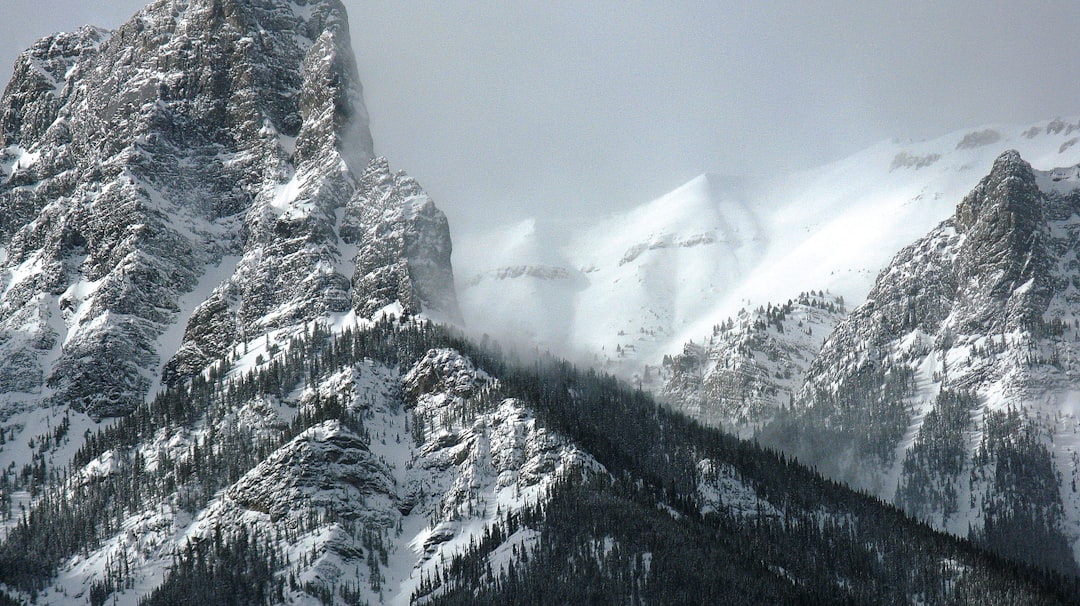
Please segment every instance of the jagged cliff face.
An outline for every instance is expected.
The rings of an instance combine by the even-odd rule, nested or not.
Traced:
[[[257,537],[263,559],[283,582],[279,603],[408,603],[424,578],[439,577],[438,568],[475,545],[508,517],[543,501],[554,485],[570,476],[585,477],[603,473],[603,467],[564,436],[536,419],[528,402],[505,395],[508,391],[469,358],[451,347],[423,348],[438,333],[431,327],[384,319],[347,334],[331,333],[323,322],[252,357],[223,361],[208,376],[176,388],[81,445],[68,478],[54,478],[56,493],[27,503],[45,511],[53,501],[76,515],[16,528],[9,511],[0,512],[0,592],[14,592],[23,569],[11,561],[12,534],[44,532],[77,518],[96,527],[81,553],[66,550],[45,574],[57,582],[37,598],[45,603],[82,603],[101,590],[122,602],[140,598],[176,573],[177,556],[211,543],[245,544]],[[35,562],[52,548],[39,545],[15,549]],[[9,478],[3,478],[0,502],[10,510]],[[126,504],[106,515],[103,501],[118,498]],[[507,539],[506,550],[523,548],[521,537]],[[245,568],[245,583],[263,582]]]
[[[335,0],[302,2],[217,0],[155,1],[114,33],[89,28],[44,39],[20,57],[13,79],[0,102],[0,293],[0,377],[7,416],[44,400],[69,405],[96,418],[129,412],[164,377],[167,382],[192,376],[235,344],[318,317],[349,312],[355,306],[370,315],[369,297],[353,288],[353,256],[394,265],[400,252],[414,270],[399,279],[403,309],[456,311],[446,222],[434,207],[402,202],[413,245],[380,256],[364,251],[373,241],[344,242],[338,233],[342,210],[359,192],[357,179],[372,158],[372,144],[343,6]],[[425,286],[408,287],[408,280],[417,273]]]
[[[447,220],[416,182],[374,156],[342,6],[335,0],[177,0],[154,2],[115,33],[89,29],[44,39],[22,57],[0,107],[0,598],[49,603],[217,603],[225,598],[291,604],[462,603],[487,595],[489,603],[516,603],[514,592],[543,582],[570,603],[602,595],[616,601],[684,602],[999,601],[1006,595],[1053,604],[1053,591],[959,543],[925,530],[769,452],[689,423],[615,381],[550,360],[523,368],[415,315],[457,319]],[[728,322],[708,361],[680,359],[664,370],[700,401],[718,396],[752,428],[776,415],[837,311],[810,298]],[[752,214],[740,207],[703,233],[652,232],[652,212],[632,218],[648,235],[628,250],[615,241],[617,275],[652,275],[663,285],[678,250],[717,245],[736,263],[760,235]],[[560,272],[511,269],[498,275],[564,279]],[[697,203],[682,208],[678,223],[698,229]],[[129,414],[95,430],[94,419]],[[924,571],[917,580],[892,574],[909,569]],[[160,381],[167,388],[149,402],[144,398]]]
[[[1076,493],[1077,456],[1075,396],[1078,374],[1080,299],[1077,259],[1080,252],[1080,199],[1076,169],[1036,172],[1014,151],[1000,155],[989,175],[958,205],[955,216],[901,252],[880,275],[867,300],[837,327],[811,365],[792,414],[766,431],[766,438],[814,461],[821,469],[864,486],[942,528],[978,538],[1013,556],[1071,571],[1080,533],[1080,498]]]
[[[403,312],[410,314],[431,310],[443,318],[460,324],[461,320],[456,298],[451,262],[452,245],[447,220],[415,180],[402,172],[392,173],[387,162],[381,158],[372,162],[361,177],[356,192],[347,204],[341,227],[342,241],[357,247],[352,282],[354,307],[361,316],[368,317],[389,305],[399,303]]]

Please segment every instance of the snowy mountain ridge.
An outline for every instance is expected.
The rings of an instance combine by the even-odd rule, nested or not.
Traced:
[[[323,415],[327,406],[341,409],[336,418],[317,422],[269,452],[252,469],[199,506],[200,496],[182,492],[140,497],[146,502],[126,517],[100,546],[63,562],[55,589],[40,596],[49,603],[78,603],[104,581],[117,603],[132,603],[162,583],[177,554],[216,537],[272,536],[274,550],[282,556],[281,569],[274,572],[292,579],[282,598],[285,603],[304,603],[328,589],[345,588],[344,598],[407,605],[425,594],[418,589],[422,578],[436,576],[437,567],[489,530],[500,518],[539,500],[551,484],[568,473],[603,473],[602,467],[563,438],[538,426],[525,406],[512,398],[492,403],[484,414],[465,413],[476,395],[491,388],[492,379],[454,350],[430,350],[417,364],[403,373],[370,359],[333,372],[317,383],[280,398],[261,395],[231,404],[215,401],[204,425],[191,431],[165,432],[133,451],[109,450],[93,458],[72,481],[74,495],[113,476],[177,477],[163,465],[207,464],[199,456],[228,457],[229,437],[250,440],[259,448],[305,415]]]
[[[742,309],[735,317],[715,326],[707,338],[686,343],[681,354],[665,357],[657,368],[646,366],[641,384],[670,406],[708,426],[720,427],[746,438],[751,438],[784,407],[791,405],[802,386],[805,373],[818,354],[825,340],[847,313],[843,299],[820,292],[804,293],[782,305],[767,304],[754,310]]]
[[[645,365],[656,365],[664,355],[679,353],[686,342],[709,336],[711,329],[744,308],[783,303],[803,292],[826,290],[855,306],[864,300],[876,277],[896,251],[929,231],[952,213],[955,204],[980,180],[1003,149],[1016,149],[1035,166],[1045,170],[1080,163],[1080,148],[1073,143],[1080,120],[1058,120],[1023,126],[992,126],[956,132],[925,142],[883,142],[843,160],[793,174],[734,181],[705,175],[642,207],[585,225],[554,226],[539,217],[459,244],[456,264],[464,278],[461,287],[462,306],[470,331],[527,347],[537,346],[610,370],[626,378],[640,377]],[[546,309],[559,310],[559,320],[549,319]],[[510,271],[523,266],[546,271]]]
[[[234,347],[270,331],[357,310],[363,318],[400,300],[402,311],[457,315],[447,221],[415,182],[400,174],[392,184],[406,193],[384,197],[382,211],[371,217],[355,217],[390,170],[384,159],[374,162],[371,139],[343,6],[332,0],[306,2],[158,0],[113,33],[91,28],[46,38],[21,56],[0,104],[0,141],[3,267],[0,272],[0,415],[38,414],[40,403],[61,402],[96,419],[127,413],[164,384],[190,378]]]
[[[1076,435],[1076,322],[1080,316],[1076,244],[1080,239],[1080,180],[1076,168],[1036,171],[1013,150],[1000,155],[989,174],[959,203],[953,216],[899,252],[880,276],[864,302],[841,321],[811,364],[792,408],[764,432],[763,439],[784,447],[828,473],[865,488],[948,531],[972,537],[1014,557],[1071,573],[1080,557],[1080,503],[1074,479],[1079,472]]]
[[[439,323],[458,321],[449,225],[418,183],[374,154],[342,4],[336,0],[155,0],[113,34],[90,28],[46,38],[22,56],[0,108],[0,603],[169,605],[179,603],[325,604],[692,603],[1069,603],[1071,581],[1038,575],[928,528],[781,455],[693,422],[610,376],[527,350],[524,358]],[[551,333],[635,363],[712,309],[711,294],[762,265],[775,242],[756,210],[718,178],[704,177],[646,207],[575,235],[577,244],[556,250],[530,243],[547,228],[533,222],[505,239],[514,252],[469,284],[491,289],[492,319],[518,306],[524,340]],[[792,412],[774,400],[791,392],[838,313],[830,296],[819,291],[715,325],[708,362],[660,364],[703,404],[716,391],[747,418],[743,430]],[[499,286],[531,279],[527,302],[500,296]],[[646,324],[610,314],[621,306],[645,314]],[[963,138],[965,149],[994,138],[984,134]],[[923,171],[931,160],[920,157],[899,164]]]

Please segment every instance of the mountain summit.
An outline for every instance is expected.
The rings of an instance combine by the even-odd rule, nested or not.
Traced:
[[[1076,326],[1080,313],[1076,259],[1080,240],[1080,181],[1075,168],[1037,172],[1013,150],[998,157],[989,174],[959,203],[954,216],[900,252],[878,278],[865,303],[840,322],[810,366],[789,417],[766,431],[766,440],[790,448],[825,471],[865,487],[942,528],[979,539],[1003,553],[1064,571],[1076,571],[1077,538],[1080,534],[1080,498],[1076,492],[1077,458],[1075,395],[1080,379],[1075,362],[1080,351]]]
[[[342,212],[359,192],[357,183],[374,155],[344,7],[337,1],[286,2],[279,0],[161,0],[146,7],[114,33],[91,28],[45,38],[19,57],[14,77],[0,102],[0,285],[0,408],[8,415],[47,402],[65,403],[96,418],[130,412],[164,377],[167,382],[192,376],[235,344],[327,314],[346,314],[356,303],[363,316],[374,312],[361,290],[370,286],[353,278],[352,257],[376,258],[386,264],[430,267],[421,298],[407,295],[403,309],[457,313],[449,256],[449,229],[434,206],[401,211],[414,239],[440,244],[381,256],[370,253],[371,239],[346,242],[339,236]],[[397,291],[379,299],[388,305],[397,299]],[[408,294],[408,274],[399,291]]]
[[[678,355],[686,342],[708,340],[714,327],[760,306],[783,306],[803,293],[826,291],[853,307],[865,301],[876,277],[897,252],[954,214],[956,204],[982,180],[1003,150],[1014,148],[1037,167],[1071,166],[1080,162],[1080,145],[1076,145],[1080,121],[1074,118],[1021,125],[995,125],[959,131],[926,141],[884,141],[838,161],[790,174],[778,174],[764,166],[757,177],[737,178],[702,175],[660,197],[613,216],[563,222],[543,216],[458,243],[456,267],[467,275],[461,286],[463,309],[470,330],[529,348],[537,346],[609,370],[631,381],[646,380],[666,355]]]

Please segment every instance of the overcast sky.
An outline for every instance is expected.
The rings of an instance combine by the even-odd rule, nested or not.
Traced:
[[[920,139],[986,123],[1022,123],[1080,114],[1080,59],[1075,40],[1080,4],[1074,0],[1036,2],[962,1],[632,2],[347,0],[377,151],[415,176],[448,214],[456,233],[467,233],[483,225],[543,213],[605,212],[646,202],[701,173],[760,174],[822,164],[889,137]],[[145,0],[0,0],[0,79],[6,82],[16,54],[42,35],[88,23],[114,28],[141,6]]]

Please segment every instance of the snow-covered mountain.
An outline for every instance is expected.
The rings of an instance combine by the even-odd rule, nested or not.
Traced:
[[[155,0],[114,33],[91,28],[45,38],[21,56],[0,110],[0,604],[151,604],[866,603],[1069,603],[1068,582],[1013,567],[964,541],[930,530],[868,496],[852,492],[781,456],[689,420],[608,376],[540,355],[522,359],[470,341],[446,324],[477,317],[477,307],[457,307],[448,221],[415,181],[374,154],[342,4],[337,0]],[[470,281],[470,296],[489,296],[490,321],[533,342],[578,343],[614,360],[645,360],[716,307],[715,293],[748,279],[776,247],[760,213],[716,178],[701,178],[655,203],[577,234],[566,248],[549,248],[535,222],[501,236],[506,256]],[[716,392],[745,407],[750,427],[789,411],[775,402],[794,385],[837,315],[836,301],[819,291],[724,322],[696,367],[685,355],[653,369],[703,402]]]
[[[1075,169],[1054,169],[1077,164],[1080,121],[1053,120],[1031,126],[979,128],[920,143],[883,143],[845,160],[802,173],[726,188],[719,179],[700,179],[632,213],[583,228],[560,242],[538,221],[492,236],[485,247],[513,249],[513,268],[490,269],[464,284],[462,296],[471,330],[499,335],[502,309],[541,337],[540,345],[611,370],[656,393],[671,406],[707,423],[749,436],[764,429],[768,443],[791,450],[829,474],[861,486],[952,533],[977,538],[1006,554],[1071,571],[1079,554],[1080,508],[1070,479],[1080,459],[1070,438],[1074,384],[1066,371],[1074,353],[1061,337],[1074,322],[1071,200]],[[1017,210],[962,246],[939,232],[938,223],[958,212],[956,223],[975,222],[972,199],[989,186],[978,184],[988,171],[992,178],[1017,156],[1000,152],[1011,147],[1044,171],[1035,171],[1038,188],[1024,194],[1040,203],[1013,202]],[[1001,281],[1003,257],[1043,274],[1059,293],[1029,307],[1025,338],[982,317],[969,320],[962,332],[943,319],[978,307],[1012,319],[1020,303],[994,303],[987,289]],[[695,241],[701,227],[723,225],[748,238],[721,238],[678,250],[682,257],[654,255],[651,242]],[[858,311],[831,336],[842,315],[799,306],[799,293],[825,291]],[[1016,361],[962,376],[956,367],[988,356]],[[545,309],[570,310],[557,332],[544,331]],[[930,313],[933,327],[915,335],[894,328]],[[893,254],[917,239],[921,248],[903,268]],[[484,316],[469,310],[497,293],[502,303]],[[997,462],[1020,457],[1027,471],[1010,476]],[[1008,286],[1032,298],[1039,281],[1017,280]],[[1018,235],[1005,228],[1025,217],[1038,226]],[[527,271],[529,254],[545,259],[545,272]],[[1042,238],[1042,253],[1026,255],[1027,238]],[[956,273],[980,288],[958,290]],[[704,287],[688,297],[683,283]],[[1033,219],[1024,210],[1041,206],[1047,206]],[[894,275],[910,276],[901,285]]]
[[[98,419],[130,413],[164,386],[193,378],[226,357],[250,366],[316,320],[344,327],[387,311],[457,319],[448,223],[417,183],[374,157],[344,6],[335,0],[286,1],[276,0],[156,0],[114,32],[89,27],[43,39],[19,57],[13,77],[0,100],[0,426],[1,500],[7,506],[24,505],[53,472],[60,473]]]
[[[1046,170],[1080,163],[1080,120],[1053,120],[1034,125],[982,127],[922,142],[883,142],[843,160],[798,173],[737,180],[703,176],[640,208],[584,225],[547,222],[540,217],[457,245],[463,309],[470,331],[521,345],[534,345],[614,371],[627,378],[640,378],[646,364],[656,366],[665,355],[678,354],[686,343],[709,338],[712,328],[746,308],[782,303],[804,292],[826,290],[855,306],[864,300],[876,277],[897,250],[919,238],[952,213],[956,203],[986,174],[1001,151],[1014,148],[1036,167]],[[557,321],[546,310],[559,310]]]
[[[672,338],[711,309],[717,292],[746,278],[767,248],[767,237],[754,213],[736,197],[728,196],[719,177],[702,176],[665,196],[629,212],[560,236],[540,220],[531,220],[468,243],[463,256],[477,255],[482,265],[464,261],[472,269],[461,290],[466,325],[476,334],[486,333],[502,341],[524,346],[535,345],[610,369],[618,369],[631,361],[660,359]]]
[[[803,294],[781,305],[768,304],[753,310],[743,309],[734,317],[714,326],[709,338],[686,343],[681,354],[665,357],[658,368],[646,366],[642,374],[641,386],[656,393],[665,403],[706,425],[724,428],[738,435],[749,438],[785,406],[790,406],[803,383],[805,372],[820,351],[822,344],[846,313],[843,299],[820,292]]]
[[[1067,604],[1066,589],[1012,568],[949,536],[934,533],[864,495],[857,494],[751,444],[693,425],[614,381],[560,363],[515,367],[429,323],[383,319],[337,333],[321,323],[258,357],[254,367],[223,362],[210,373],[167,392],[84,442],[67,473],[41,484],[26,514],[10,523],[0,549],[0,595],[52,604],[84,603],[163,604],[251,599],[261,603],[334,604],[577,603],[588,596],[605,603],[625,603],[637,596],[661,603],[843,602],[847,600],[998,601],[1010,596],[1045,604]],[[910,568],[923,571],[917,578],[893,573]],[[687,557],[716,565],[688,565]]]
[[[1080,378],[1077,372],[1080,273],[1077,264],[1080,217],[1080,167],[1037,172],[1013,150],[1000,155],[989,174],[958,204],[954,216],[899,252],[877,280],[866,301],[840,323],[806,373],[806,380],[789,414],[766,432],[766,440],[781,444],[830,473],[867,488],[944,529],[977,538],[1005,553],[1064,570],[1074,570],[1080,555],[1080,501],[1074,480],[1080,472],[1075,404]]]
[[[193,391],[185,394],[207,410],[195,427],[163,426],[132,448],[101,448],[99,441],[78,454],[79,469],[67,483],[69,498],[93,501],[114,478],[130,484],[129,509],[116,524],[106,523],[102,539],[59,564],[57,585],[40,596],[49,603],[75,602],[99,589],[121,603],[131,603],[162,584],[178,553],[221,538],[260,537],[277,563],[269,573],[290,581],[280,600],[298,604],[344,587],[343,600],[409,604],[424,577],[435,577],[439,566],[491,531],[501,519],[536,501],[567,473],[602,473],[598,463],[559,434],[542,428],[522,401],[509,398],[491,402],[476,412],[477,399],[495,392],[494,380],[453,349],[433,349],[405,370],[370,359],[334,368],[306,387],[302,383],[281,398],[239,380],[233,384],[248,395],[227,401],[214,394],[202,403]],[[161,492],[163,481],[176,484],[181,490]],[[287,365],[288,352],[266,363]],[[520,536],[509,542],[519,547],[530,539]],[[233,449],[252,449],[254,456]],[[118,428],[131,426],[130,416]]]
[[[44,39],[18,58],[15,75],[0,102],[0,205],[5,209],[0,258],[0,417],[31,413],[42,404],[61,403],[96,419],[129,412],[155,390],[159,382],[190,377],[240,343],[317,318],[359,312],[362,318],[399,301],[403,310],[457,313],[446,220],[415,183],[399,175],[388,192],[389,169],[382,160],[369,167],[372,145],[343,6],[335,1],[290,2],[270,1],[185,2],[162,0],[150,5],[114,33],[89,28]],[[382,196],[382,212],[360,216],[372,197]]]

